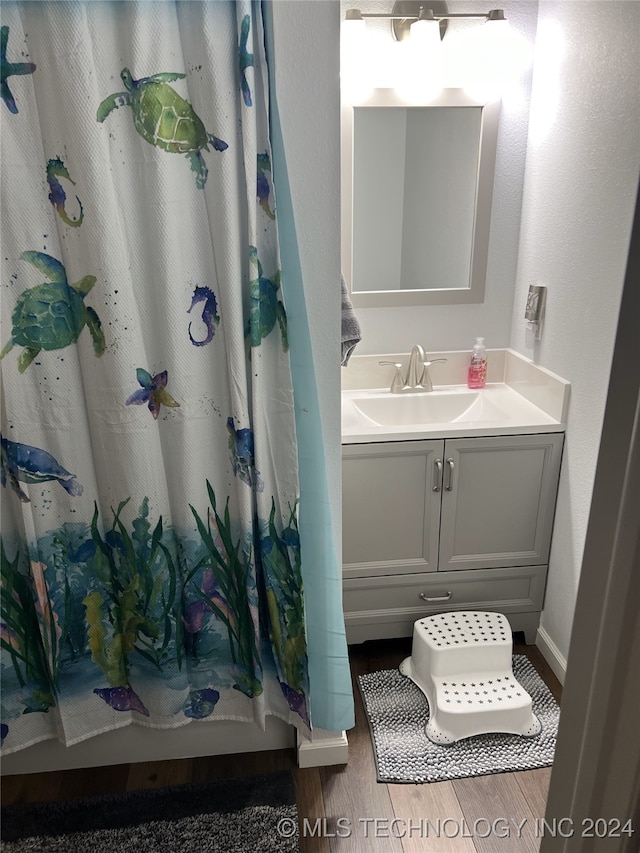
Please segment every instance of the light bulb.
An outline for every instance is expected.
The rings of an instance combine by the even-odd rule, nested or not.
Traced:
[[[357,10],[348,10],[346,18],[341,27],[340,60],[341,95],[344,102],[348,104],[360,103],[368,98],[372,88],[369,78],[369,52],[367,48],[367,41],[366,24]]]
[[[439,23],[435,19],[422,17],[410,25],[410,43],[418,49],[436,52],[439,52],[441,44]]]
[[[409,38],[404,57],[402,76],[396,87],[398,94],[404,99],[412,103],[426,103],[433,99],[442,89],[442,52],[439,23],[432,18],[421,17],[411,25]]]
[[[466,90],[477,95],[486,97],[499,96],[502,90],[519,79],[531,65],[531,49],[525,38],[513,28],[507,20],[503,19],[489,20],[469,34],[473,52],[468,65],[473,68],[471,79],[464,85]]]

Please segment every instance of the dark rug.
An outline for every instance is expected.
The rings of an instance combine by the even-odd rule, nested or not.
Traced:
[[[516,678],[532,698],[533,711],[542,725],[541,733],[531,738],[508,734],[482,734],[446,746],[438,745],[429,740],[424,731],[429,715],[428,700],[414,683],[397,670],[385,670],[359,676],[358,680],[369,724],[375,756],[378,783],[415,783],[434,782],[496,773],[518,771],[550,766],[553,762],[560,708],[526,655],[513,655],[513,671]]]
[[[7,853],[121,853],[160,853],[293,853],[299,852],[299,835],[293,776],[287,771],[276,774],[177,786],[169,788],[128,792],[120,795],[95,797],[65,802],[18,804],[2,808],[1,849]]]

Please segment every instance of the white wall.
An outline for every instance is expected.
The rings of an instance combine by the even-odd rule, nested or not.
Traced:
[[[600,2],[596,0],[540,0],[539,14],[520,241],[510,346],[572,382],[569,418],[542,627],[563,657],[567,655],[592,492],[636,192],[640,158],[640,2]],[[525,333],[524,308],[529,284],[542,284],[548,287],[546,321],[542,341],[534,345]]]
[[[513,299],[513,284],[516,274],[519,232],[526,150],[531,76],[528,75],[518,90],[503,101],[499,132],[485,300],[482,304],[468,305],[357,309],[362,331],[362,340],[356,351],[358,355],[409,351],[413,344],[420,343],[429,351],[470,348],[478,334],[486,337],[488,347],[503,347],[509,345]],[[503,0],[500,4],[511,23],[534,46],[538,0]],[[391,12],[393,0],[341,0],[341,12],[355,5],[363,12]],[[451,0],[446,4],[451,13],[478,11],[477,0]],[[391,39],[389,24],[369,22],[367,26],[384,32],[386,38]]]

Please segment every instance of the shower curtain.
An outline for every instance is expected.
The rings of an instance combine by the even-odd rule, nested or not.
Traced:
[[[313,721],[305,620],[312,603],[304,599],[297,447],[286,306],[283,294],[269,134],[269,89],[260,3],[240,2],[74,2],[4,4],[2,19],[2,430],[2,697],[0,711],[4,751],[12,752],[53,736],[68,745],[133,722],[164,729],[214,719],[253,721],[263,726],[266,713],[278,716],[308,733]],[[341,728],[343,722],[323,710],[322,727]]]

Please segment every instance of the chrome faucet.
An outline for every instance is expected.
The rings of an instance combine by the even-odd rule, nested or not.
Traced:
[[[402,364],[388,361],[380,361],[379,365],[390,365],[395,368],[395,372],[390,389],[390,393],[431,392],[433,387],[428,369],[432,364],[447,361],[447,359],[440,359],[428,360],[423,348],[419,345],[414,345],[411,350],[406,377],[402,378]]]
[[[414,345],[411,350],[407,374],[404,384],[411,388],[415,388],[422,387],[423,382],[423,378],[425,374],[427,357],[423,349],[420,345]]]

